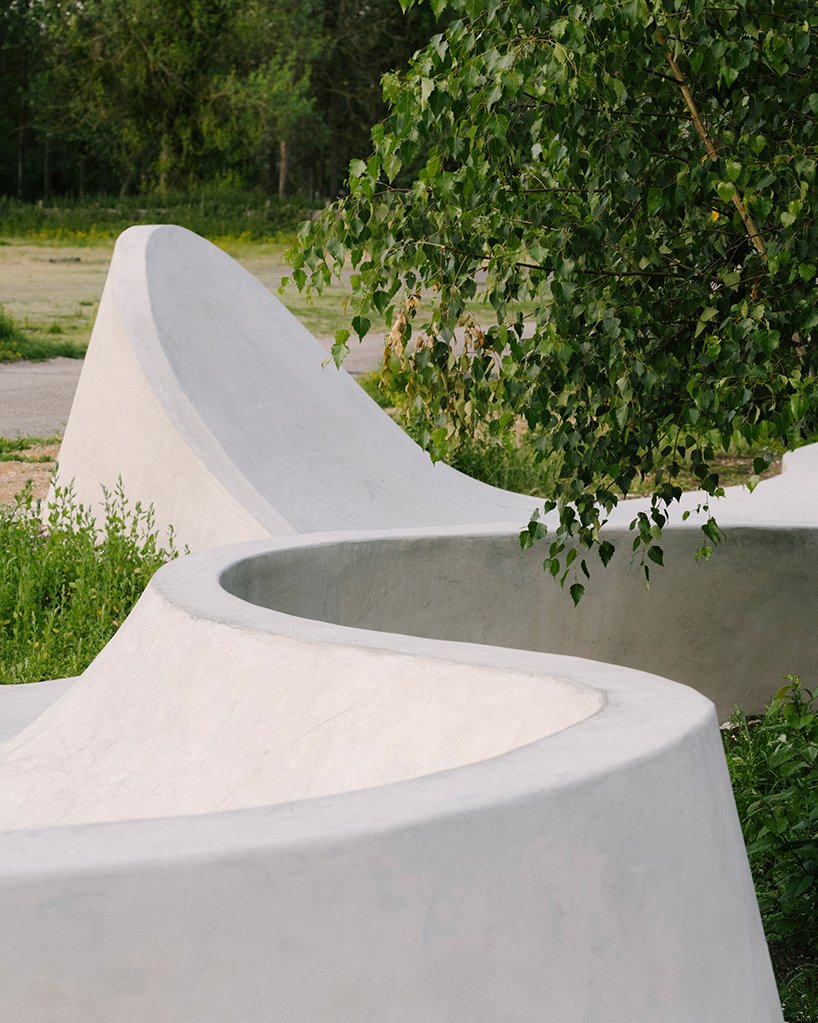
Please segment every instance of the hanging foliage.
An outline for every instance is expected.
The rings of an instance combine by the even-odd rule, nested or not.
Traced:
[[[413,399],[428,421],[427,441],[433,457],[442,457],[480,422],[499,434],[522,416],[557,469],[558,483],[545,511],[560,511],[545,564],[579,595],[589,549],[607,563],[614,549],[599,537],[600,526],[637,477],[653,485],[652,510],[634,519],[634,546],[645,563],[663,561],[658,540],[683,471],[692,472],[710,497],[721,492],[713,450],[740,437],[755,447],[774,441],[791,447],[816,433],[818,194],[815,187],[818,152],[818,10],[810,0],[663,0],[603,0],[577,4],[501,0],[433,0],[432,7],[453,17],[446,30],[417,55],[408,73],[384,80],[390,115],[372,131],[373,155],[350,165],[348,198],[304,229],[295,258],[294,278],[298,286],[320,288],[348,261],[352,263],[355,306],[351,327],[361,337],[385,318],[392,353],[412,366]],[[701,552],[707,556],[719,530],[706,507]],[[524,533],[524,544],[545,534],[536,519]],[[474,315],[475,296],[485,297],[487,309]],[[341,333],[335,355],[342,359],[348,338]]]

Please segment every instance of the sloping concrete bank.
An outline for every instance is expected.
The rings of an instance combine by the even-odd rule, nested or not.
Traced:
[[[116,247],[60,454],[60,476],[86,505],[100,506],[100,482],[111,488],[120,476],[130,500],[154,504],[159,528],[171,525],[192,551],[243,540],[335,528],[363,529],[524,519],[537,502],[484,485],[442,464],[436,466],[371,399],[347,373],[327,364],[327,352],[267,289],[222,251],[185,230],[173,227],[134,227],[123,234]]]
[[[631,669],[541,653],[401,635],[405,619],[424,615],[425,594],[413,588],[380,615],[379,632],[323,622],[323,592],[312,588],[318,572],[332,594],[343,593],[350,564],[371,580],[360,537],[329,536],[241,546],[202,554],[161,569],[126,625],[75,688],[7,747],[2,758],[0,890],[4,912],[0,991],[2,1016],[30,1021],[259,1020],[360,1021],[583,1020],[770,1023],[781,1018],[711,703],[689,689]],[[426,534],[390,538],[396,574],[428,545],[460,540]],[[299,616],[255,603],[260,590],[275,605],[283,582],[285,607],[314,594]],[[435,617],[442,631],[456,632],[463,608],[442,601]]]

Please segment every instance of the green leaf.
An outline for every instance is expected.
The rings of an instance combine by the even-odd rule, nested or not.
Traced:
[[[725,202],[731,202],[736,191],[735,186],[732,181],[726,181],[722,180],[717,182],[715,187],[720,199]]]
[[[655,563],[661,566],[663,565],[663,549],[655,545],[648,548],[647,553],[648,558]]]
[[[352,320],[352,327],[359,339],[363,339],[367,334],[370,328],[371,324],[370,320],[365,317],[359,316],[355,316]]]
[[[740,162],[733,160],[728,160],[726,166],[726,174],[729,181],[733,182],[737,181],[741,174],[742,170],[742,165]]]
[[[336,367],[340,368],[343,361],[349,353],[347,342],[350,336],[350,331],[346,329],[338,329],[335,334],[335,341],[331,348],[331,355]]]
[[[585,586],[579,583],[575,583],[570,586],[570,595],[574,605],[577,606],[584,595],[585,591]]]
[[[599,543],[598,554],[604,566],[607,567],[615,552],[613,544],[606,540]]]
[[[706,307],[701,313],[698,320],[694,336],[697,337],[702,333],[707,323],[711,321],[718,313],[718,309],[715,307]]]

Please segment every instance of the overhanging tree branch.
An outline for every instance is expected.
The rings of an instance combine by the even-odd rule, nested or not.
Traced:
[[[719,156],[717,145],[706,130],[681,68],[670,49],[666,49],[665,56],[667,61],[679,86],[697,132],[703,143],[711,160],[718,160]],[[762,259],[766,265],[768,257],[765,244],[752,218],[747,210],[740,192],[736,188],[732,195],[732,201],[740,216],[750,239]],[[666,37],[660,35],[659,40],[662,45],[666,45],[667,41]]]

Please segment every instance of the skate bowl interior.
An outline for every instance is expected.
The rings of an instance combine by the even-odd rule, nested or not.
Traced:
[[[818,594],[812,582],[812,567],[818,557],[818,537],[812,528],[732,528],[712,561],[696,561],[697,530],[671,526],[663,538],[668,563],[647,588],[638,566],[628,561],[629,536],[626,531],[608,531],[619,552],[607,570],[598,567],[587,593],[577,608],[543,568],[539,550],[520,551],[516,531],[494,529],[417,531],[410,536],[387,532],[335,542],[295,538],[285,546],[237,561],[222,572],[221,583],[227,591],[245,600],[295,616],[364,629],[578,656],[634,667],[690,685],[714,701],[720,720],[726,720],[739,705],[749,711],[761,709],[781,683],[781,666],[810,678],[818,671],[818,655],[809,624],[818,616]]]
[[[330,571],[346,561],[326,558],[327,551],[348,550],[344,539],[298,546],[294,562],[283,540],[277,552],[242,558],[246,545],[207,552],[167,565],[157,575],[123,627],[79,681],[59,702],[3,748],[0,758],[0,824],[5,830],[202,814],[281,804],[388,785],[493,759],[589,719],[606,704],[603,691],[554,673],[521,651],[507,650],[500,659],[471,644],[380,633],[300,616],[245,601],[220,582],[256,568],[276,573],[275,553],[284,557],[288,576],[311,576],[308,565],[319,563]],[[392,634],[401,632],[400,614],[387,623]],[[456,620],[449,621],[450,638],[458,640]],[[400,567],[405,548],[394,547]]]

